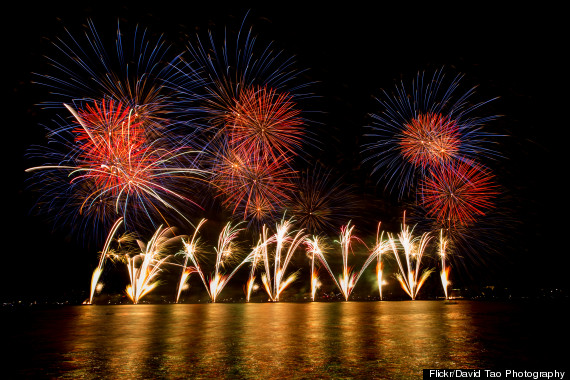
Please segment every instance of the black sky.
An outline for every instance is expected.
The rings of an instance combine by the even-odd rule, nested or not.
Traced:
[[[4,104],[4,170],[8,173],[3,184],[4,213],[1,294],[7,296],[74,292],[86,286],[95,262],[94,252],[87,253],[63,231],[52,232],[50,223],[28,214],[34,198],[24,190],[25,151],[31,144],[43,142],[41,123],[46,122],[44,112],[36,104],[44,101],[42,92],[32,82],[32,72],[41,72],[47,67],[42,55],[54,51],[49,42],[63,35],[65,27],[78,33],[88,18],[93,20],[99,32],[112,36],[118,19],[130,26],[139,24],[181,48],[187,36],[198,32],[203,35],[208,28],[221,31],[225,26],[237,26],[249,9],[248,21],[263,42],[274,41],[276,46],[297,57],[298,67],[309,68],[306,79],[317,81],[314,92],[321,97],[318,103],[324,113],[320,117],[330,137],[321,155],[349,177],[362,182],[356,171],[359,163],[358,143],[369,112],[377,112],[373,98],[382,89],[392,90],[394,81],[402,77],[410,81],[418,70],[446,67],[465,74],[466,85],[478,85],[477,96],[480,100],[500,96],[487,111],[504,116],[487,126],[495,133],[509,135],[500,140],[499,149],[506,157],[495,164],[498,177],[508,192],[508,200],[515,221],[505,244],[505,257],[495,261],[487,276],[480,267],[478,272],[485,281],[490,277],[509,286],[527,287],[566,286],[568,261],[566,242],[566,152],[563,148],[567,132],[566,105],[568,100],[566,67],[567,35],[560,20],[561,9],[519,6],[511,9],[474,6],[461,9],[407,5],[387,7],[378,2],[374,5],[328,5],[307,7],[304,3],[255,6],[217,3],[178,5],[162,2],[130,6],[97,2],[89,6],[79,3],[72,7],[44,3],[32,4],[22,2],[5,9],[3,22]],[[381,183],[375,193],[382,196]]]

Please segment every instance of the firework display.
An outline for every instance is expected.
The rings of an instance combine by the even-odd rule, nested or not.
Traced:
[[[212,255],[200,240],[199,234],[202,227],[207,221],[203,219],[197,225],[191,237],[176,234],[172,228],[159,227],[146,244],[129,234],[114,238],[123,220],[117,220],[106,241],[98,266],[93,273],[90,299],[84,303],[93,304],[95,292],[106,258],[126,265],[129,281],[125,293],[134,305],[160,284],[159,278],[162,273],[174,268],[180,272],[173,301],[178,303],[192,274],[197,274],[211,302],[218,302],[221,293],[231,279],[247,264],[251,264],[245,290],[246,302],[250,302],[257,271],[261,273],[261,281],[269,302],[279,302],[282,294],[294,281],[299,280],[303,268],[289,269],[292,259],[305,253],[310,262],[310,300],[317,301],[317,291],[324,283],[338,290],[339,296],[348,302],[354,289],[372,262],[377,261],[375,276],[381,301],[382,297],[382,286],[386,280],[383,262],[388,256],[398,264],[393,276],[412,300],[416,299],[420,289],[434,268],[430,268],[420,271],[422,258],[428,248],[431,238],[427,232],[418,237],[413,237],[413,229],[406,224],[404,215],[401,232],[395,237],[390,233],[384,234],[379,225],[376,241],[370,248],[358,237],[354,235],[355,226],[348,224],[342,227],[339,238],[330,245],[324,237],[310,236],[302,229],[294,230],[294,220],[284,218],[276,225],[273,233],[264,225],[257,243],[251,246],[246,254],[241,254],[236,245],[236,239],[243,230],[239,225],[226,224],[220,233]],[[434,256],[439,255],[441,262],[441,277],[445,298],[449,297],[447,292],[449,269],[445,261],[447,244],[441,231],[439,247],[432,247]],[[349,256],[354,256],[353,241],[361,243],[367,253],[358,255],[363,262],[357,271],[350,264]],[[334,266],[329,262],[340,255],[341,263],[338,278]],[[204,264],[213,255],[214,260],[212,273],[207,274]],[[318,275],[319,268],[326,270],[327,278]],[[329,252],[325,255],[325,246],[329,246]],[[129,246],[134,240],[136,247]],[[112,243],[116,243],[117,247],[111,248]]]
[[[382,254],[388,250],[391,244],[390,240],[385,239],[383,238],[384,232],[380,233],[381,222],[379,223],[376,238],[376,242],[373,248],[373,250],[370,256],[372,258],[376,257],[377,261],[376,270],[376,275],[380,300],[384,299],[383,298],[382,291],[382,287],[384,283],[383,275],[383,271],[384,265],[382,261]]]
[[[383,288],[392,278],[413,301],[438,265],[445,299],[449,298],[450,270],[449,257],[462,248],[458,243],[492,208],[500,192],[489,163],[501,155],[493,149],[495,135],[483,129],[495,116],[477,116],[477,112],[489,101],[473,102],[474,88],[461,93],[462,74],[448,81],[442,68],[431,75],[419,72],[410,88],[401,81],[392,95],[384,91],[378,102],[383,111],[373,114],[363,151],[363,163],[372,165],[372,172],[401,200],[409,195],[423,225],[438,227],[414,237],[414,227],[407,226],[405,213],[398,234],[378,226],[374,244],[367,245],[367,237],[356,237],[353,221],[362,216],[363,202],[341,178],[334,178],[328,165],[310,159],[309,149],[314,133],[303,104],[310,95],[292,58],[268,45],[259,47],[256,36],[242,25],[236,35],[226,31],[221,44],[213,31],[204,39],[189,40],[186,51],[174,55],[161,38],[153,45],[147,35],[137,29],[130,44],[119,29],[115,42],[117,57],[108,54],[91,21],[86,35],[88,50],[68,32],[69,43],[59,39],[55,45],[63,60],[49,59],[58,75],[43,75],[41,83],[56,90],[45,106],[59,113],[56,124],[47,128],[48,145],[33,147],[28,154],[40,164],[27,168],[33,186],[39,193],[37,208],[80,235],[106,236],[97,266],[93,272],[88,303],[95,304],[107,258],[125,265],[129,280],[124,293],[135,305],[159,286],[159,278],[169,272],[177,274],[173,302],[183,302],[195,278],[203,286],[210,302],[220,302],[227,284],[242,275],[246,302],[251,302],[254,291],[262,287],[270,302],[280,302],[294,285],[310,278],[308,297],[313,302],[330,296],[348,301],[360,280],[377,285],[379,299],[384,300]],[[215,244],[205,243],[212,224],[222,226]],[[439,246],[430,245],[434,231],[439,231]],[[177,235],[174,227],[194,231],[188,235]],[[374,277],[365,275],[373,261],[376,265]],[[147,244],[135,237],[153,233]],[[309,270],[297,257],[309,258]],[[121,227],[127,234],[114,238]],[[375,215],[374,224],[387,216]]]

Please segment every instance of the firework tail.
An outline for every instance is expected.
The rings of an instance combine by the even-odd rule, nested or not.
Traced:
[[[370,258],[374,259],[375,258],[377,259],[376,272],[378,284],[380,301],[382,299],[383,266],[382,259],[382,254],[387,251],[390,247],[389,240],[383,239],[383,231],[380,235],[380,229],[381,223],[379,223],[378,226],[376,239],[376,243],[372,252]]]
[[[448,299],[448,295],[449,275],[450,268],[446,266],[446,253],[448,242],[443,236],[443,230],[440,230],[440,247],[439,245],[440,250],[441,266],[442,267],[440,275],[442,286],[444,290],[445,298]]]
[[[348,267],[348,256],[350,249],[350,240],[352,232],[354,226],[350,227],[348,225],[342,227],[341,232],[340,238],[341,252],[343,263],[343,271],[341,276],[339,276],[339,281],[340,289],[346,301],[347,301],[350,294],[352,290],[354,283],[354,276],[350,267]]]
[[[337,280],[334,273],[330,267],[325,257],[321,246],[322,246],[320,239],[316,235],[311,238],[307,238],[305,241],[307,248],[308,253],[310,254],[311,260],[311,289],[312,299],[314,300],[319,283],[317,273],[318,275],[318,270],[315,270],[315,258],[319,261],[323,267],[325,267],[330,276],[333,280],[338,288],[341,289],[340,285]]]
[[[389,234],[389,244],[397,261],[400,271],[396,276],[402,287],[414,301],[421,287],[427,278],[434,269],[425,270],[419,276],[421,260],[426,247],[431,238],[428,233],[424,233],[418,238],[413,238],[413,229],[410,229],[405,223],[405,213],[401,231],[398,235],[398,240],[404,251],[405,263],[405,269],[398,251],[393,236]]]
[[[292,225],[290,220],[283,220],[277,225],[275,234],[267,239],[267,229],[263,225],[262,230],[263,241],[267,242],[263,245],[262,256],[264,261],[265,273],[262,274],[261,278],[265,289],[268,294],[271,301],[277,302],[282,291],[297,278],[298,272],[294,272],[285,279],[284,276],[293,254],[299,246],[304,242],[306,237],[303,229],[296,231],[295,236],[292,238],[293,231],[289,231]],[[276,243],[273,265],[273,277],[271,277],[271,267],[268,249],[268,245],[273,242]],[[288,242],[288,247],[285,252],[285,246]]]
[[[376,271],[379,282],[379,286],[380,298],[382,298],[381,287],[382,270],[381,272],[382,265],[381,261],[382,257],[382,253],[389,249],[389,242],[383,239],[383,231],[380,235],[380,228],[381,224],[379,223],[377,231],[376,243],[366,260],[362,266],[359,272],[355,275],[353,284],[348,295],[352,292],[352,290],[356,285],[364,272],[371,263],[376,259],[377,261],[377,266]]]
[[[126,293],[135,305],[143,297],[155,288],[158,284],[156,278],[162,265],[170,256],[162,256],[162,245],[168,241],[166,234],[170,232],[170,228],[164,229],[160,225],[149,242],[142,249],[142,253],[133,257],[126,256],[128,272],[129,272],[130,283],[126,289]],[[140,260],[140,264],[137,268],[136,262]]]
[[[382,300],[383,299],[382,294],[383,269],[383,265],[381,261],[381,257],[379,255],[376,267],[377,281],[378,282],[379,294],[380,300]]]
[[[350,223],[341,228],[340,242],[343,261],[343,272],[337,283],[346,301],[347,301],[358,281],[371,262],[381,254],[380,248],[385,246],[375,246],[358,272],[353,272],[352,268],[348,266],[348,256],[351,249],[351,242],[354,237],[353,237],[352,233],[355,226],[350,226]]]
[[[210,290],[207,283],[204,273],[201,268],[196,256],[196,246],[190,241],[188,242],[183,240],[184,249],[184,253],[187,259],[188,259],[192,262],[193,266],[198,274],[210,298],[211,298]]]
[[[216,260],[213,272],[211,274],[208,282],[200,265],[195,253],[195,246],[190,242],[184,241],[185,254],[192,263],[194,269],[199,275],[211,301],[216,302],[221,292],[229,281],[242,266],[247,263],[252,261],[256,253],[255,249],[251,252],[227,275],[221,272],[227,262],[236,254],[232,247],[232,243],[238,235],[242,228],[238,228],[241,223],[233,226],[228,222],[223,229],[219,236],[217,245],[215,249],[216,253]]]
[[[313,239],[307,239],[307,244],[309,248],[308,250],[311,255],[311,300],[314,301],[315,299],[316,292],[319,286],[318,276],[318,272],[315,268],[315,255],[322,255],[321,249],[319,244],[318,237],[314,236],[313,235]]]
[[[123,218],[121,217],[114,223],[109,233],[107,238],[102,252],[100,256],[99,263],[93,272],[91,280],[90,295],[88,303],[92,304],[95,291],[97,284],[102,273],[103,268],[111,242],[116,232],[123,221]]]
[[[218,296],[230,278],[230,277],[219,272],[224,265],[225,260],[231,258],[234,254],[232,247],[232,243],[241,230],[237,225],[232,227],[228,222],[219,235],[218,244],[216,248],[216,261],[213,275],[211,276],[209,284],[211,301],[215,303]],[[235,268],[232,274],[235,273]]]
[[[177,291],[176,300],[177,304],[183,288],[188,278],[191,274],[195,272],[201,275],[201,277],[205,283],[202,271],[200,269],[195,258],[196,251],[197,247],[197,236],[198,232],[201,227],[206,221],[206,219],[202,219],[195,228],[194,232],[190,241],[186,242],[183,239],[184,251],[184,261],[183,265],[180,279]],[[188,267],[188,260],[190,259],[195,266]]]
[[[218,272],[214,274],[214,276],[210,282],[210,290],[211,298],[212,302],[216,302],[217,298],[226,285],[237,272],[243,265],[252,261],[255,255],[256,254],[252,251],[236,266],[234,268],[228,275],[222,274]]]
[[[246,296],[246,301],[249,302],[251,297],[251,293],[254,287],[255,283],[255,271],[259,263],[263,258],[263,250],[266,246],[266,239],[264,239],[262,234],[259,240],[257,245],[253,249],[251,254],[252,256],[251,260],[252,262],[250,270],[250,275],[246,284],[245,290]]]

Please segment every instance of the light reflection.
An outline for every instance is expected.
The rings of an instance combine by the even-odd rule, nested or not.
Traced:
[[[511,362],[516,364],[516,357],[535,346],[508,346],[509,339],[497,337],[498,332],[509,331],[513,333],[526,330],[502,315],[509,315],[510,309],[493,304],[460,301],[454,304],[443,301],[385,301],[383,302],[228,303],[152,305],[126,305],[69,307],[46,314],[33,323],[43,322],[45,326],[30,333],[28,338],[19,336],[18,347],[26,347],[26,353],[37,370],[54,377],[89,378],[154,378],[158,377],[189,378],[199,376],[209,378],[288,378],[294,376],[308,378],[327,378],[361,376],[375,378],[407,378],[421,376],[421,368],[470,368],[497,365],[508,347]],[[41,344],[31,349],[25,343],[27,339]],[[29,367],[24,374],[32,375],[35,367]],[[525,313],[517,313],[510,318],[521,318]]]

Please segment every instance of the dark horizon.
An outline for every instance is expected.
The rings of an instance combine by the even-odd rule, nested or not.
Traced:
[[[277,48],[296,57],[297,68],[307,68],[306,80],[318,82],[311,88],[318,97],[312,103],[319,112],[314,118],[322,124],[313,126],[323,138],[323,148],[310,152],[371,199],[379,199],[384,213],[375,220],[353,220],[358,232],[360,225],[368,238],[380,220],[395,229],[406,206],[383,189],[385,184],[367,176],[368,170],[360,165],[360,147],[363,128],[369,121],[368,114],[378,111],[374,98],[383,89],[391,92],[397,80],[411,81],[418,71],[445,68],[452,73],[464,73],[464,87],[477,86],[476,98],[480,100],[498,97],[484,111],[502,116],[485,127],[500,137],[497,150],[505,157],[490,163],[505,193],[502,200],[508,209],[512,225],[501,226],[504,244],[498,250],[502,255],[480,258],[481,262],[465,263],[471,270],[463,273],[460,282],[472,286],[496,285],[533,293],[542,288],[568,288],[566,276],[569,256],[564,252],[561,187],[563,108],[559,108],[565,94],[562,52],[564,45],[562,25],[555,22],[559,10],[524,8],[506,10],[490,8],[471,9],[448,17],[444,10],[425,6],[411,9],[379,5],[344,8],[299,8],[271,5],[257,7],[208,5],[130,7],[96,5],[67,8],[61,5],[31,5],[10,5],[4,32],[8,37],[7,60],[8,130],[4,162],[8,164],[8,178],[3,187],[9,225],[5,231],[5,258],[0,295],[3,299],[21,296],[59,295],[63,292],[87,291],[91,274],[97,262],[98,247],[82,245],[63,228],[54,229],[48,219],[30,213],[35,197],[26,187],[28,160],[24,154],[31,144],[44,143],[42,123],[48,123],[55,113],[38,107],[48,93],[33,81],[47,66],[44,54],[52,56],[55,51],[49,42],[63,36],[67,27],[77,36],[88,19],[92,19],[100,34],[111,38],[116,31],[117,19],[128,28],[137,24],[180,48],[187,36],[213,29],[220,35],[224,28],[238,26],[248,11],[247,23],[260,38],[260,44],[272,41]],[[229,282],[228,287],[241,288],[241,284]]]

